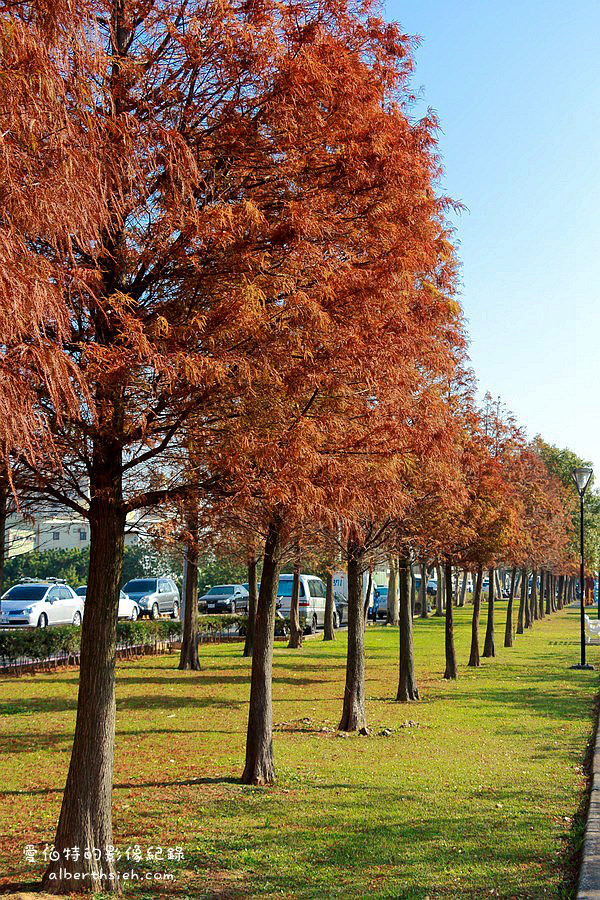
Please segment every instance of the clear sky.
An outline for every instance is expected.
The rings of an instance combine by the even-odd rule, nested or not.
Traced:
[[[406,33],[421,36],[413,85],[421,91],[424,106],[432,106],[441,120],[440,145],[446,171],[444,189],[468,208],[456,222],[462,262],[463,302],[471,340],[470,354],[482,390],[500,396],[532,437],[536,433],[593,461],[600,476],[600,182],[600,0],[506,0],[502,3],[474,0],[387,0],[385,17],[399,21]]]

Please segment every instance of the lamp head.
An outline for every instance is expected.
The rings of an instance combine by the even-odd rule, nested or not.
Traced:
[[[573,480],[581,497],[583,496],[591,478],[592,474],[592,469],[589,467],[574,467],[571,473]]]

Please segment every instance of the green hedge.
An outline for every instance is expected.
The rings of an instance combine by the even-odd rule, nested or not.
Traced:
[[[14,662],[23,658],[30,658],[37,661],[60,655],[74,655],[79,651],[80,639],[80,629],[75,626],[59,626],[46,629],[0,630],[0,656],[6,662]]]
[[[58,656],[73,656],[79,652],[81,628],[75,626],[55,626],[44,629],[0,630],[0,658],[6,663],[13,663],[25,658],[39,661]],[[182,622],[169,619],[155,621],[149,620],[127,621],[117,622],[117,644],[122,647],[129,648],[137,646],[152,647],[163,642],[181,637]],[[219,615],[215,616],[199,616],[198,630],[203,633],[214,633],[244,625],[246,621],[244,616]]]

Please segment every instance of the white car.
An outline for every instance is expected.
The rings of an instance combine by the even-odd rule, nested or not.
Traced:
[[[0,600],[0,627],[33,627],[44,628],[48,626],[71,624],[77,626],[81,625],[84,609],[83,599],[76,594],[68,584],[51,581],[25,580],[6,591]]]
[[[118,618],[132,621],[136,621],[139,617],[140,611],[138,604],[133,601],[123,590],[120,590],[118,610]],[[76,588],[76,593],[85,601],[87,589],[86,585]]]

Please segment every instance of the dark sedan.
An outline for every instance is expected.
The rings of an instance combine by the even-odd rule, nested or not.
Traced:
[[[228,585],[219,585],[211,587],[212,588],[200,597],[198,602],[200,611],[210,613],[227,613],[232,614],[248,611],[249,597],[249,593],[242,584],[230,584]]]

